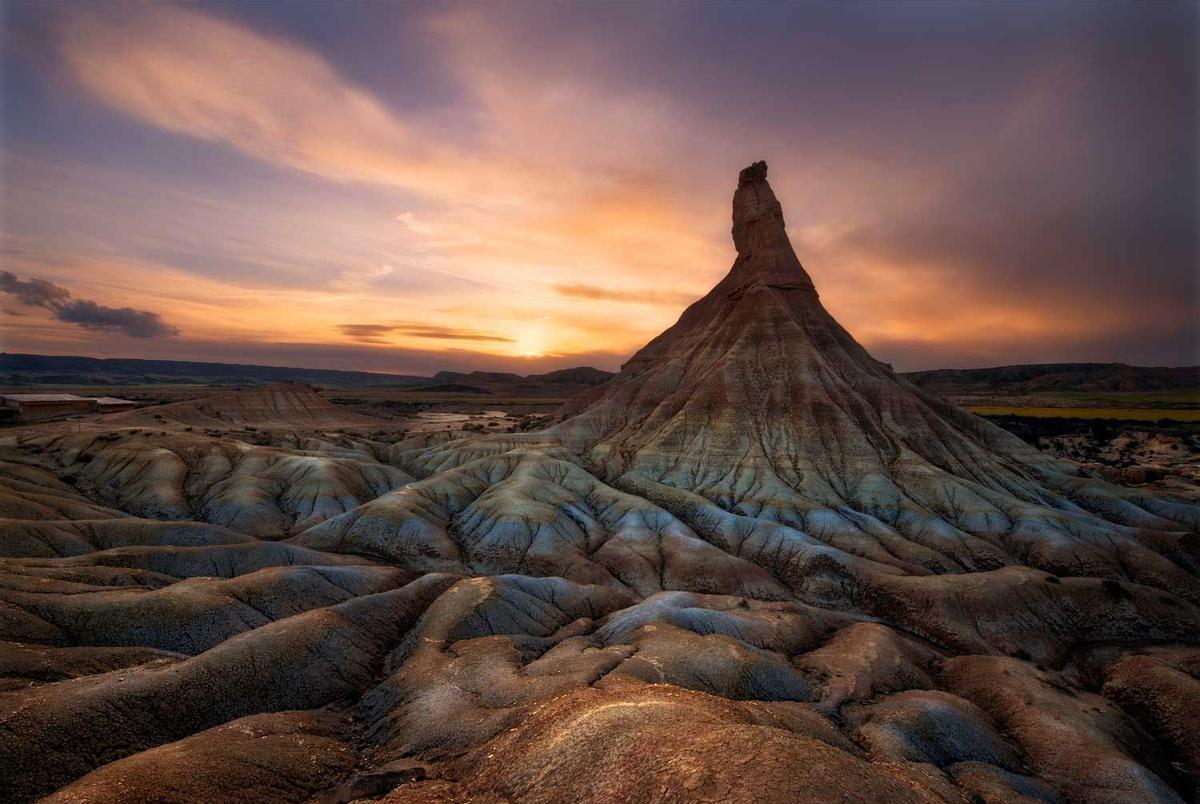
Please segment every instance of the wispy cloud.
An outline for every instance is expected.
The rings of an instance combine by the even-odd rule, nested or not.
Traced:
[[[356,290],[362,290],[393,274],[395,270],[392,265],[385,264],[383,265],[360,268],[348,268],[340,271],[333,281],[334,286],[341,289]]]
[[[419,137],[376,97],[342,78],[325,60],[304,48],[190,7],[142,4],[123,8],[111,6],[63,14],[58,30],[59,50],[77,81],[99,100],[146,122],[193,137],[223,143],[261,159],[336,179],[432,188],[450,155]]]
[[[180,334],[178,328],[165,323],[159,314],[127,307],[118,308],[108,307],[86,299],[75,299],[67,288],[36,277],[24,281],[9,271],[0,271],[0,291],[9,294],[24,304],[49,310],[55,319],[95,331],[116,331],[135,338],[167,337]]]
[[[688,304],[696,300],[698,296],[692,293],[667,291],[647,288],[619,288],[585,284],[559,284],[554,286],[555,292],[562,296],[575,299],[624,303],[669,306],[677,307]]]
[[[403,335],[416,338],[442,340],[503,343],[515,343],[513,338],[470,330],[410,322],[396,322],[389,324],[340,324],[337,329],[357,342],[381,344],[389,343],[385,336],[393,334]]]

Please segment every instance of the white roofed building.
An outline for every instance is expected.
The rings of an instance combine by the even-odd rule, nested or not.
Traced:
[[[110,413],[134,409],[137,403],[133,401],[111,397],[83,397],[75,394],[55,393],[0,393],[0,404],[4,409],[16,411],[15,417],[18,422],[36,421],[90,413]]]

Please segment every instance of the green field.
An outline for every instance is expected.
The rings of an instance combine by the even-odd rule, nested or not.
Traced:
[[[1042,418],[1054,418],[1108,419],[1135,421],[1157,421],[1163,419],[1185,422],[1200,422],[1200,409],[1179,409],[1116,407],[1112,408],[1098,407],[1028,407],[1006,406],[978,406],[970,405],[966,408],[976,414],[986,416],[996,416],[1009,415]]]
[[[1054,391],[1039,395],[1090,402],[1103,402],[1114,408],[1120,408],[1128,405],[1139,406],[1163,406],[1194,405],[1200,408],[1200,389],[1133,392],[1067,391]]]

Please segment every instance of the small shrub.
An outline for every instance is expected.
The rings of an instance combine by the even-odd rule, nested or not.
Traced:
[[[1127,591],[1120,582],[1110,579],[1105,579],[1101,584],[1104,591],[1111,597],[1118,600],[1127,597],[1129,593]]]

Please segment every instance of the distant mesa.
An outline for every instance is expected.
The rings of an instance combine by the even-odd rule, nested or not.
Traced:
[[[559,383],[569,385],[580,385],[585,386],[601,384],[611,379],[616,374],[587,366],[557,370],[539,375],[531,375],[525,379],[547,383]]]
[[[161,360],[91,358],[87,357],[0,353],[0,383],[8,385],[140,385],[173,384],[250,385],[289,381],[305,382],[328,387],[370,387],[426,384],[430,378],[419,376],[243,364]]]
[[[228,391],[196,399],[145,408],[114,416],[111,421],[129,424],[152,424],[168,422],[188,426],[221,427],[251,425],[260,426],[366,426],[380,424],[377,419],[346,410],[327,400],[308,384],[295,382],[284,382]]]
[[[411,390],[415,393],[436,393],[490,395],[493,392],[477,386],[460,383],[449,382],[447,383],[417,386]]]
[[[616,376],[612,373],[589,367],[575,367],[546,373],[523,376],[512,373],[475,371],[470,373],[452,372],[440,372],[434,376],[435,383],[412,388],[413,392],[487,394],[499,396],[547,398],[567,398],[581,391],[603,383]]]
[[[1063,363],[1018,365],[972,369],[942,369],[906,373],[905,377],[922,388],[942,395],[963,394],[1028,394],[1050,391],[1136,392],[1141,391],[1200,390],[1200,366],[1174,367],[1148,367],[1114,363]]]
[[[13,386],[68,385],[119,385],[202,384],[224,386],[259,385],[290,381],[307,383],[328,388],[405,388],[420,389],[451,384],[471,385],[493,394],[517,393],[534,396],[563,397],[611,378],[613,373],[590,367],[578,367],[525,376],[506,372],[466,372],[440,371],[432,377],[361,372],[234,364],[126,359],[100,359],[81,357],[0,353],[0,383]]]

